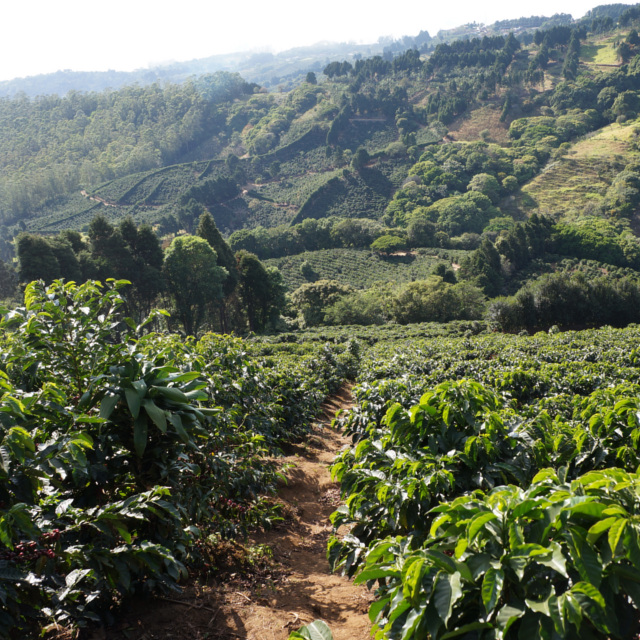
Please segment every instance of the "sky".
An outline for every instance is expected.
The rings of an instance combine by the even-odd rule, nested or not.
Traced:
[[[65,70],[86,71],[117,70],[128,71],[173,61],[183,61],[236,51],[267,50],[275,52],[322,41],[372,43],[385,36],[417,35],[423,29],[434,35],[440,30],[471,22],[490,23],[499,20],[524,16],[569,13],[578,19],[594,6],[605,3],[595,0],[538,0],[531,2],[460,0],[438,1],[406,0],[402,2],[350,0],[324,0],[313,2],[294,0],[184,0],[164,4],[154,0],[110,0],[104,3],[85,0],[6,0],[0,11],[0,80]]]

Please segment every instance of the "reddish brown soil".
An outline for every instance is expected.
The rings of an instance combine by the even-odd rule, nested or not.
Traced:
[[[328,426],[336,410],[350,406],[352,397],[346,387],[324,404],[324,414],[305,443],[291,451],[284,461],[294,466],[287,471],[288,482],[279,488],[279,496],[287,512],[293,515],[293,520],[274,530],[254,535],[247,545],[267,544],[272,550],[275,562],[272,568],[251,579],[232,573],[221,582],[208,584],[195,583],[186,587],[183,593],[174,598],[137,603],[114,629],[101,630],[93,635],[93,639],[136,640],[185,639],[200,640],[287,640],[290,631],[319,618],[330,624],[335,640],[369,640],[370,625],[367,613],[371,598],[371,593],[340,576],[331,574],[326,557],[326,544],[331,532],[329,516],[339,503],[339,487],[331,481],[328,467],[335,455],[348,442]]]

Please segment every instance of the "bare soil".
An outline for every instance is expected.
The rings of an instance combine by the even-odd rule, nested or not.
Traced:
[[[189,584],[177,597],[135,603],[115,628],[97,631],[91,639],[138,640],[183,639],[202,640],[286,640],[292,630],[319,618],[330,624],[335,640],[369,640],[371,626],[367,614],[372,598],[369,591],[330,571],[326,556],[326,544],[331,532],[330,515],[339,504],[339,486],[331,481],[329,467],[337,452],[349,442],[328,426],[338,409],[349,407],[352,401],[349,389],[344,387],[324,404],[322,416],[305,442],[292,448],[283,462],[293,465],[287,472],[287,482],[279,488],[279,499],[293,519],[272,530],[254,535],[244,546],[268,545],[273,553],[273,564],[252,577],[231,572],[217,582]]]

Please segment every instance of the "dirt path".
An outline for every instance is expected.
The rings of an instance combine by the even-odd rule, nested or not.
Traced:
[[[278,495],[294,518],[276,529],[253,536],[249,544],[268,545],[272,550],[276,568],[272,575],[267,573],[249,585],[233,573],[220,584],[190,586],[177,598],[151,603],[139,603],[113,633],[95,636],[94,640],[105,638],[136,640],[185,639],[202,640],[286,640],[291,630],[317,619],[323,619],[329,624],[336,640],[369,640],[371,627],[367,614],[372,595],[366,588],[353,585],[348,579],[330,573],[326,555],[326,544],[331,532],[329,517],[339,503],[339,488],[331,480],[328,466],[347,441],[328,427],[337,409],[348,407],[352,401],[349,391],[346,387],[324,404],[324,415],[304,445],[295,447],[284,461],[294,465],[287,473],[288,483],[280,488]]]

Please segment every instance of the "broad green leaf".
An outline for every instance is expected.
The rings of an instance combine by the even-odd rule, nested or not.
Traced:
[[[603,596],[597,588],[586,582],[579,582],[571,587],[570,591],[573,593],[578,593],[586,595],[589,599],[593,600],[596,604],[604,610],[606,609],[606,603]]]
[[[378,617],[389,601],[389,598],[384,598],[374,602],[370,607],[368,615],[370,620],[372,624],[375,623]]]
[[[565,577],[568,578],[566,567],[566,562],[561,547],[557,543],[553,543],[550,547],[551,557],[537,556],[533,559],[538,563],[553,569]]]
[[[556,481],[558,480],[556,472],[552,468],[548,468],[540,471],[535,475],[532,481],[532,485],[538,484],[550,479]]]
[[[464,553],[468,547],[468,543],[466,538],[461,537],[458,541],[455,548],[454,557],[459,560]]]
[[[598,587],[602,579],[602,564],[597,554],[581,535],[580,536],[576,530],[570,531],[572,544],[572,558],[579,573],[582,579]]]
[[[606,505],[601,503],[593,502],[582,502],[570,508],[570,512],[591,516],[595,518],[601,518],[603,514],[606,510]]]
[[[308,625],[304,626],[297,631],[290,633],[289,640],[299,639],[306,640],[333,640],[333,636],[329,627],[323,620],[316,620]]]
[[[167,423],[165,411],[161,410],[150,398],[145,398],[141,403],[147,414],[162,433],[166,433]]]
[[[72,588],[76,586],[79,582],[93,571],[90,569],[77,569],[72,571],[67,575],[65,579],[65,583],[67,587]]]
[[[138,457],[142,457],[146,448],[148,433],[148,426],[146,417],[140,415],[134,422],[133,433],[134,445],[135,451]]]
[[[128,406],[132,416],[134,419],[138,418],[140,407],[141,402],[138,393],[135,389],[131,388],[125,389],[125,394]]]
[[[481,592],[483,603],[488,615],[492,613],[502,592],[504,580],[504,572],[500,569],[494,569],[492,566],[485,574],[482,585]]]
[[[613,555],[615,555],[623,534],[626,526],[628,522],[628,520],[624,518],[619,518],[612,525],[609,529],[608,536],[608,541]]]
[[[180,415],[176,414],[172,414],[169,416],[169,420],[176,430],[177,433],[183,442],[188,442],[189,438],[188,434],[184,428]]]
[[[485,512],[480,515],[475,517],[468,526],[467,533],[468,542],[472,542],[478,533],[484,526],[484,525],[493,520],[497,519],[497,517],[494,513],[490,512]]]
[[[138,394],[139,397],[142,398],[146,395],[147,389],[147,385],[144,379],[140,379],[132,382],[132,386]]]
[[[610,517],[595,523],[588,531],[587,540],[590,544],[594,544],[602,534],[610,528],[618,518],[614,517]]]
[[[127,544],[131,544],[132,540],[132,537],[125,525],[115,525],[116,529],[123,539]]]
[[[439,528],[441,526],[447,522],[451,520],[451,516],[447,514],[444,514],[435,519],[430,529],[429,535],[434,536]]]
[[[544,600],[539,602],[527,599],[524,600],[528,608],[535,612],[540,613],[547,617],[550,617],[549,604],[548,600]]]
[[[420,591],[422,578],[425,570],[425,558],[416,558],[410,565],[406,573],[403,569],[403,574],[402,579],[404,596],[414,604]]]
[[[120,395],[110,395],[104,397],[100,404],[100,417],[104,419],[109,419],[115,407],[120,399]]]
[[[442,637],[442,640],[447,640],[464,635],[471,634],[472,632],[479,631],[485,629],[489,629],[493,626],[489,623],[474,622],[469,624],[464,625],[450,632],[445,633]]]
[[[400,572],[396,569],[391,569],[374,568],[370,569],[366,569],[360,572],[354,579],[354,584],[359,584],[373,580],[391,576],[399,576]]]
[[[516,506],[511,513],[511,517],[515,519],[519,518],[525,515],[531,511],[541,506],[539,500],[526,499]]]
[[[451,614],[453,603],[453,598],[452,589],[449,578],[449,574],[441,571],[436,575],[436,583],[431,597],[439,616],[446,626]]]
[[[160,395],[169,400],[176,403],[185,404],[189,404],[189,398],[181,390],[171,387],[155,386],[151,388],[151,396]]]
[[[509,543],[511,550],[523,544],[524,544],[524,536],[522,528],[515,522],[511,522],[509,525]]]
[[[417,607],[412,607],[407,616],[401,631],[401,640],[409,640],[414,638],[414,633],[416,628],[420,623],[426,611],[428,603],[427,601],[423,601]]]
[[[507,605],[500,609],[496,618],[496,624],[501,631],[503,636],[507,633],[509,629],[519,618],[523,616],[525,612],[525,608],[515,607],[511,605]]]

